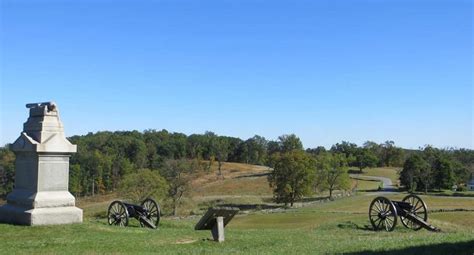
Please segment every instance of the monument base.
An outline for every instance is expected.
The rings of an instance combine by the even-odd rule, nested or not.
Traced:
[[[65,207],[44,208],[40,208],[28,209],[14,205],[8,204],[0,207],[0,222],[5,223],[21,225],[48,225],[63,224],[82,223],[82,209],[73,206]]]

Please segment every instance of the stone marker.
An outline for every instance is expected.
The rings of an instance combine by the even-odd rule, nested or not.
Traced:
[[[52,102],[30,104],[26,105],[30,112],[29,118],[24,124],[24,129],[20,136],[10,147],[16,156],[15,167],[15,186],[13,191],[7,195],[7,204],[0,208],[0,222],[25,225],[37,225],[60,224],[78,223],[82,222],[82,210],[75,206],[75,197],[68,191],[69,171],[69,157],[77,150],[76,145],[72,145],[65,137],[63,126],[59,118],[59,113],[56,104]]]
[[[225,241],[224,230],[225,227],[237,213],[239,210],[238,208],[230,207],[216,207],[212,208],[209,208],[206,213],[195,226],[195,230],[211,230],[212,235],[214,241],[221,242]]]

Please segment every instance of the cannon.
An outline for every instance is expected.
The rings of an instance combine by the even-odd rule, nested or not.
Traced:
[[[376,197],[371,203],[369,209],[369,219],[375,231],[386,229],[386,231],[393,231],[397,223],[397,218],[400,217],[401,222],[405,227],[416,231],[424,228],[430,231],[438,232],[441,230],[431,225],[427,222],[428,218],[427,206],[421,198],[415,195],[411,194],[399,201],[392,201],[385,197]]]
[[[161,213],[159,205],[151,198],[147,198],[139,205],[131,204],[116,200],[111,203],[108,208],[108,221],[109,225],[123,226],[123,227],[127,226],[131,217],[135,218],[140,222],[140,226],[155,229],[157,228],[160,220],[160,213]]]

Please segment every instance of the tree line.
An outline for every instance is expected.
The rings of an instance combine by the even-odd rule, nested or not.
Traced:
[[[223,162],[237,162],[251,164],[272,166],[274,170],[269,180],[275,191],[275,199],[279,201],[288,196],[296,199],[310,190],[334,190],[344,186],[345,181],[337,182],[344,179],[349,167],[357,168],[362,172],[365,168],[378,166],[382,167],[387,166],[403,167],[401,183],[412,189],[447,187],[447,182],[441,186],[433,179],[426,183],[425,175],[435,178],[440,176],[438,169],[451,169],[448,174],[449,184],[466,182],[469,172],[473,171],[474,154],[472,150],[458,149],[441,150],[427,147],[422,150],[407,150],[397,147],[391,140],[381,144],[369,141],[360,146],[346,141],[333,145],[329,150],[322,146],[304,150],[300,139],[295,135],[282,135],[275,141],[257,135],[246,140],[227,136],[220,136],[212,132],[188,135],[160,130],[146,130],[142,132],[135,131],[101,132],[69,137],[70,142],[78,145],[78,152],[72,155],[70,162],[70,191],[76,196],[88,196],[118,190],[123,184],[124,177],[139,173],[159,174],[167,184],[167,194],[178,204],[186,187],[178,184],[189,182],[189,178],[203,172],[209,171],[213,164],[217,164],[218,175],[223,175],[220,171]],[[4,195],[12,190],[14,182],[14,155],[6,146],[0,149],[0,195]],[[276,184],[278,179],[292,179],[276,173],[281,170],[285,174],[296,176],[296,182],[302,182],[309,185],[300,190],[295,190],[286,195],[280,192],[291,190],[290,186]],[[428,175],[426,165],[419,163],[420,158],[431,165]],[[134,182],[127,183],[140,183],[140,178],[136,177]],[[309,172],[307,176],[302,172]]]
[[[474,154],[472,150],[461,149],[441,150],[430,146],[426,146],[417,153],[409,156],[404,163],[402,171],[400,173],[400,179],[401,185],[405,186],[410,191],[422,191],[448,189],[454,188],[461,191],[467,188],[463,185],[473,178],[474,168]]]

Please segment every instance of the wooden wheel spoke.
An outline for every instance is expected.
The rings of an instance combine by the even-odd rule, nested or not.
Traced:
[[[417,201],[412,207],[412,208],[417,208],[418,205],[420,201],[418,199]],[[417,209],[415,209],[415,210],[416,210]]]
[[[380,221],[377,225],[377,229],[379,229],[383,221],[381,218]]]
[[[116,214],[118,211],[117,204],[114,204],[111,209],[112,211],[112,213]]]
[[[378,225],[379,221],[383,220],[380,218],[375,218],[377,219],[373,220],[374,225]]]
[[[119,218],[115,219],[114,220],[111,224],[116,225],[118,222]]]
[[[387,220],[384,220],[384,224],[386,231],[389,231],[389,225],[387,224]]]
[[[373,202],[373,206],[370,208],[374,208],[372,209],[376,211],[376,212],[380,212],[380,209],[378,205],[378,201],[377,200],[374,204]]]
[[[385,205],[383,201],[378,201],[379,203],[380,212],[384,212],[385,210]]]
[[[384,213],[388,213],[389,209],[389,204],[385,203],[385,200],[383,203],[383,211]]]
[[[422,204],[414,210],[416,211],[414,212],[418,212],[420,210],[418,209],[423,209],[424,208]]]

